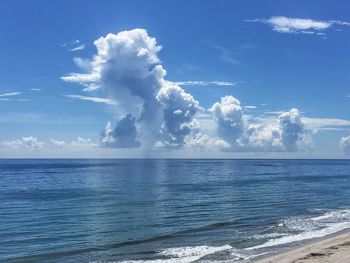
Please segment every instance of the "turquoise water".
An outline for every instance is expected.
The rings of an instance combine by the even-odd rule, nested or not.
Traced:
[[[258,255],[285,248],[307,239],[321,237],[350,227],[350,160],[345,160],[0,160],[0,261],[13,262],[77,262],[102,261],[127,262],[219,262],[246,261]]]

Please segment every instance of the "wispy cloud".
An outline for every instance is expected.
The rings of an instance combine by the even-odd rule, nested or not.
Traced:
[[[311,129],[330,130],[330,129],[334,130],[335,129],[349,129],[350,127],[350,120],[333,118],[318,118],[302,117],[302,119],[306,126]]]
[[[290,33],[299,34],[297,33],[306,34],[325,35],[325,31],[335,26],[350,26],[350,23],[342,21],[336,20],[315,20],[308,18],[294,18],[282,16],[274,16],[267,19],[257,19],[245,20],[245,22],[254,22],[263,23],[271,26],[273,30],[279,33]]]
[[[42,91],[42,89],[36,88],[32,88],[29,90],[33,91],[37,91],[38,92]]]
[[[96,97],[92,97],[79,95],[62,95],[65,97],[76,99],[88,101],[91,101],[97,103],[103,103],[109,105],[117,105],[117,102],[107,98]]]
[[[236,84],[237,83],[226,81],[205,81],[195,80],[192,80],[188,81],[181,81],[173,82],[181,86],[208,86],[212,85],[219,86],[235,86]]]
[[[14,96],[22,94],[22,92],[8,92],[10,93],[6,93],[0,94],[0,97],[5,97]]]
[[[350,120],[345,119],[333,118],[322,118],[308,117],[302,116],[300,117],[305,126],[305,128],[316,131],[339,130],[349,130],[350,128]],[[254,118],[254,120],[260,123],[272,123],[276,120],[276,116],[277,116],[283,113],[283,111],[271,111],[269,112],[265,112],[265,115],[257,117]]]
[[[248,106],[243,106],[243,108],[248,109],[255,109],[258,107],[251,105],[246,105]]]
[[[69,41],[63,44],[62,43],[62,47],[64,47],[68,49],[69,51],[73,52],[83,50],[85,48],[85,44],[81,43],[81,41],[79,40],[71,40],[73,41]]]
[[[86,47],[84,46],[86,45],[82,44],[78,46],[70,49],[71,52],[82,50]]]
[[[285,111],[281,110],[279,111],[267,111],[266,110],[265,115],[279,115],[283,113]]]

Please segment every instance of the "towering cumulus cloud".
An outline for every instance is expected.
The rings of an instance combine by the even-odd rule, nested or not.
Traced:
[[[346,155],[350,155],[350,134],[349,136],[343,137],[340,139],[340,146],[343,151],[344,154]]]
[[[191,128],[191,122],[194,116],[198,109],[199,105],[198,101],[195,100],[192,95],[187,93],[181,88],[177,85],[173,83],[168,82],[164,82],[164,84],[156,96],[158,101],[160,102],[163,108],[164,123],[163,123],[161,131],[167,145],[174,146],[182,145],[184,141],[186,136],[190,134]]]
[[[135,123],[135,117],[130,114],[121,119],[117,124],[113,131],[110,121],[105,128],[101,133],[101,145],[108,147],[127,148],[138,147],[140,146],[140,142],[136,140],[137,133]]]
[[[217,135],[229,144],[232,151],[294,151],[298,150],[299,145],[303,142],[306,132],[298,110],[294,108],[287,112],[282,113],[276,118],[269,119],[268,121],[258,121],[253,119],[248,122],[248,116],[244,115],[240,102],[240,101],[232,96],[225,96],[221,98],[220,102],[216,102],[209,110],[214,116],[217,126]]]
[[[208,110],[213,113],[214,117],[217,122],[218,128],[217,132],[220,137],[228,142],[233,145],[237,143],[237,141],[242,134],[244,127],[244,120],[243,115],[242,108],[240,104],[240,101],[232,96],[225,96],[221,98],[220,102],[217,102]]]
[[[279,122],[281,134],[281,142],[283,146],[286,151],[296,151],[298,146],[298,143],[302,141],[303,140],[304,132],[304,126],[301,120],[300,115],[298,109],[293,108],[288,112],[283,113],[279,117]]]
[[[156,40],[148,36],[147,31],[140,29],[136,29],[129,31],[124,31],[117,34],[109,34],[96,40],[94,43],[98,52],[89,63],[90,63],[91,72],[80,74],[72,74],[61,79],[72,82],[77,82],[86,86],[85,91],[100,89],[102,88],[106,93],[120,104],[118,110],[122,110],[125,114],[129,113],[135,115],[141,114],[137,117],[149,121],[157,117],[157,112],[159,105],[155,97],[156,93],[161,87],[161,81],[166,74],[159,62],[157,54],[161,47],[157,45]]]
[[[250,125],[247,131],[243,140],[249,147],[257,150],[272,151],[289,151],[287,152],[297,151],[298,149],[305,141],[307,133],[304,127],[304,124],[301,119],[298,109],[293,108],[290,111],[281,113],[277,119],[272,119],[266,123],[262,123],[254,124]]]
[[[162,142],[168,145],[182,145],[186,136],[190,131],[190,124],[199,104],[191,95],[187,93],[179,86],[164,79],[166,72],[163,68],[158,57],[158,53],[161,49],[154,38],[150,37],[145,29],[135,29],[129,31],[125,31],[115,34],[109,34],[96,40],[94,44],[98,53],[89,61],[84,60],[84,68],[92,69],[86,73],[74,73],[61,78],[66,81],[78,83],[85,86],[84,91],[93,91],[101,89],[111,98],[118,103],[118,113],[126,117],[118,123],[113,133],[111,125],[107,125],[106,129],[102,132],[101,143],[105,145],[116,147],[134,147],[139,145],[137,138],[143,139],[141,141]],[[128,129],[132,129],[132,135],[125,140]]]

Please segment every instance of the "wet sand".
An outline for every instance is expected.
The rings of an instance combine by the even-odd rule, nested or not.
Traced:
[[[350,230],[346,231],[342,231],[340,234],[330,236],[314,242],[309,243],[299,247],[277,254],[270,256],[263,257],[251,262],[258,263],[327,263],[350,263]]]

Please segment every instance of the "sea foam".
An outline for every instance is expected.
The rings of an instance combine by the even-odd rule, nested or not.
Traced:
[[[181,263],[191,263],[211,254],[231,249],[232,247],[229,245],[225,245],[221,246],[192,246],[194,247],[188,246],[184,247],[168,248],[163,250],[158,253],[159,256],[163,256],[168,257],[163,259],[147,260],[123,261],[121,262],[126,263],[170,263],[176,262]]]
[[[287,219],[277,225],[275,233],[270,233],[265,235],[265,237],[269,237],[276,235],[276,236],[281,235],[281,237],[273,238],[268,240],[262,244],[246,248],[245,250],[254,250],[293,243],[316,238],[320,238],[328,235],[333,234],[342,230],[350,228],[350,209],[346,209],[344,210],[329,211],[322,214],[314,217],[306,218],[303,217]],[[278,233],[279,230],[282,233]],[[262,234],[261,237],[264,237]]]

